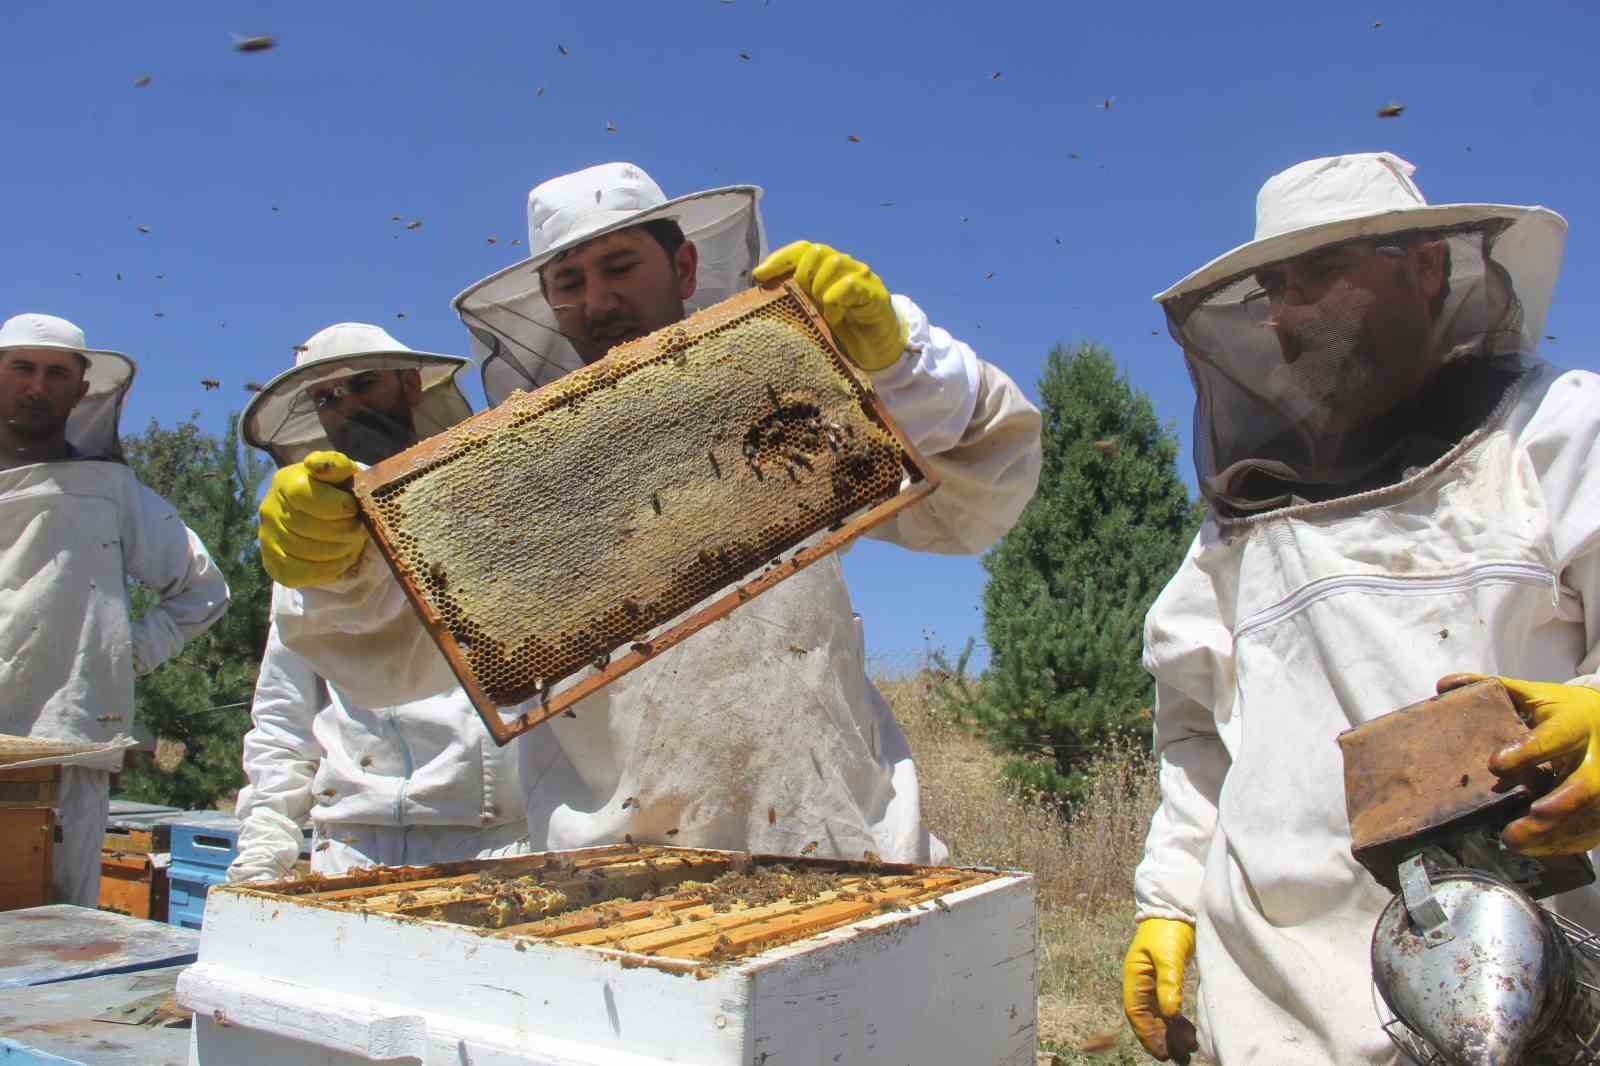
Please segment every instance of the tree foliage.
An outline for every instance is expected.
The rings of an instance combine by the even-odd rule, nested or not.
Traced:
[[[1175,570],[1204,512],[1176,473],[1178,442],[1172,430],[1159,424],[1148,397],[1125,380],[1108,351],[1090,343],[1052,350],[1040,381],[1044,460],[1038,492],[1012,530],[985,556],[984,627],[992,658],[979,684],[970,683],[965,671],[970,645],[953,669],[946,663],[947,697],[998,749],[1013,755],[1006,771],[1023,785],[1074,799],[1083,785],[1081,769],[1097,749],[1113,739],[1149,734],[1152,685],[1141,664],[1143,619],[1158,592]]]
[[[174,505],[185,523],[200,537],[227,580],[231,596],[229,611],[210,630],[187,643],[176,657],[136,682],[136,720],[159,741],[156,764],[134,763],[122,774],[121,792],[131,798],[189,808],[207,808],[242,785],[241,740],[250,725],[249,706],[267,631],[272,583],[260,566],[256,537],[256,498],[270,467],[239,442],[236,417],[222,438],[202,432],[193,416],[169,429],[152,421],[143,433],[123,440],[129,463],[142,481]],[[149,591],[136,586],[132,596],[136,614],[154,600]]]

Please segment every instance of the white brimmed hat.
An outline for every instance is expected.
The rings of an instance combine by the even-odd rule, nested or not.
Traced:
[[[0,326],[0,351],[23,349],[53,349],[79,353],[87,362],[86,378],[89,390],[69,416],[66,427],[66,440],[83,457],[121,459],[119,421],[122,404],[136,371],[135,363],[123,353],[87,347],[84,332],[74,323],[59,317],[36,313],[23,313],[8,319]]]
[[[752,285],[750,274],[766,251],[758,204],[762,189],[749,185],[721,187],[670,199],[642,168],[627,162],[611,162],[557,177],[532,188],[528,197],[528,258],[474,283],[455,297],[452,304],[471,334],[474,349],[481,356],[484,387],[491,404],[498,403],[515,388],[536,388],[582,365],[582,361],[561,332],[540,287],[538,271],[557,256],[599,236],[659,219],[674,219],[699,252],[696,291],[686,310],[698,309],[720,301]]]
[[[423,392],[412,412],[418,440],[439,433],[470,415],[470,405],[456,383],[456,376],[471,362],[464,357],[416,351],[403,344],[379,326],[362,323],[339,323],[319,331],[298,347],[294,367],[274,377],[246,406],[241,417],[241,434],[247,443],[270,453],[281,466],[301,461],[307,453],[331,447],[307,391],[311,386],[372,370],[418,370]]]
[[[1265,181],[1258,195],[1255,239],[1223,254],[1154,297],[1157,302],[1168,303],[1264,267],[1328,245],[1368,237],[1496,224],[1504,228],[1495,238],[1495,258],[1512,275],[1530,333],[1535,341],[1546,315],[1562,256],[1567,222],[1558,214],[1543,207],[1480,203],[1429,205],[1411,177],[1416,167],[1389,152],[1375,152],[1319,158],[1297,164]]]

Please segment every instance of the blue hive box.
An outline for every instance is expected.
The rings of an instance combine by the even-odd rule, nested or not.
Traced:
[[[226,871],[238,852],[238,840],[241,823],[232,817],[220,815],[205,820],[174,822],[171,827],[171,863],[169,870],[168,924],[196,930],[201,929],[206,893],[210,886],[226,881]]]
[[[171,862],[168,872],[168,924],[199,930],[202,924],[206,893],[210,886],[226,881],[226,871],[238,854],[238,841],[241,824],[239,820],[220,812],[189,812],[182,821],[174,821],[171,826]],[[302,848],[302,857],[309,855],[310,827],[304,830],[305,843]]]

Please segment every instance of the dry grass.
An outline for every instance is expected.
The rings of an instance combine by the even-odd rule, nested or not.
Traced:
[[[1053,805],[1019,794],[999,779],[1003,761],[940,708],[924,676],[912,675],[878,682],[908,736],[918,765],[925,815],[933,831],[950,846],[953,862],[1025,869],[1034,873],[1039,904],[1038,1028],[1042,1050],[1055,1052],[1059,1064],[1134,1064],[1151,1062],[1133,1039],[1121,1014],[1120,963],[1133,928],[1132,876],[1158,796],[1153,766],[1147,752],[1115,749],[1096,759],[1090,792],[1069,818]]]

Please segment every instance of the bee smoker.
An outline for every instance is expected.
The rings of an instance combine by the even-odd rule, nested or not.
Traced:
[[[1382,911],[1372,934],[1371,965],[1384,1028],[1405,1055],[1421,1066],[1495,1066],[1600,1063],[1600,938],[1535,901],[1593,882],[1594,870],[1586,854],[1535,859],[1508,850],[1499,834],[1554,783],[1548,773],[1517,779],[1501,779],[1486,769],[1490,754],[1528,732],[1500,682],[1488,679],[1390,713],[1340,735],[1353,857],[1396,897]]]

